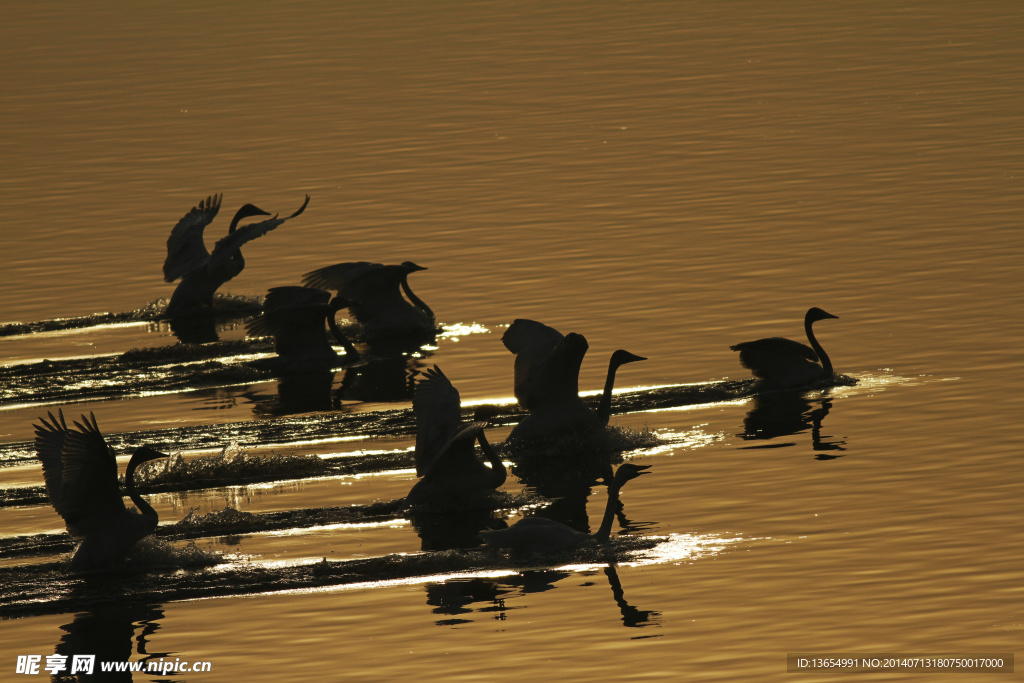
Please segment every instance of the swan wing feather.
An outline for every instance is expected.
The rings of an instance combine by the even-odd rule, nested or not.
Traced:
[[[563,342],[564,336],[553,328],[533,320],[525,319],[516,319],[502,336],[502,342],[510,352],[515,353],[514,378],[514,393],[521,406],[528,409],[546,392],[546,383],[545,376],[551,365],[558,365],[557,355],[553,362],[552,356]]]
[[[216,273],[230,268],[228,263],[244,244],[260,237],[275,229],[289,220],[301,214],[309,203],[309,198],[307,194],[303,205],[291,215],[284,217],[280,217],[276,215],[269,219],[255,223],[248,224],[237,228],[224,237],[218,240],[210,257],[210,268]]]
[[[206,264],[210,256],[204,242],[204,229],[216,216],[221,206],[222,195],[216,194],[209,196],[183,216],[172,229],[167,242],[167,254],[163,267],[165,282],[172,282]]]
[[[418,476],[422,476],[430,464],[438,457],[452,437],[460,428],[461,418],[461,401],[458,391],[437,365],[423,372],[423,378],[417,383],[413,401],[413,407],[417,422],[417,433],[415,455]]]
[[[804,367],[809,363],[818,363],[818,357],[812,348],[802,343],[787,338],[773,337],[733,345],[731,349],[740,353],[740,361],[743,366],[751,370],[756,377],[769,378],[788,371],[794,367]]]
[[[118,484],[116,459],[99,430],[93,414],[73,423],[78,430],[67,430],[62,456],[63,462],[61,504],[67,511],[66,521],[70,524],[82,522],[88,524],[94,521],[108,519],[112,516],[124,514],[126,510]]]

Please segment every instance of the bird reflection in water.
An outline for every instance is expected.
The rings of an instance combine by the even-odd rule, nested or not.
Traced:
[[[649,467],[627,462],[619,466],[608,486],[608,496],[602,521],[598,530],[591,534],[573,528],[559,521],[539,516],[524,517],[510,528],[484,531],[480,535],[485,545],[498,549],[506,549],[518,555],[555,555],[593,543],[602,544],[608,542],[614,518],[621,509],[619,495],[621,488],[628,482],[646,474]]]
[[[575,572],[559,570],[530,570],[500,578],[481,578],[455,579],[426,585],[427,603],[440,618],[434,623],[440,626],[454,626],[471,622],[473,613],[482,613],[497,621],[509,620],[509,614],[524,607],[517,604],[524,596],[543,593],[552,590],[557,582],[580,575]],[[660,626],[660,612],[656,610],[641,610],[628,602],[615,564],[611,563],[601,571],[608,581],[613,599],[618,609],[623,626],[629,628],[641,628],[651,626]],[[596,582],[588,582],[587,586],[596,586]]]
[[[846,441],[822,434],[822,422],[831,410],[832,400],[827,394],[818,400],[809,399],[804,393],[797,391],[788,391],[759,395],[754,398],[754,404],[744,420],[744,431],[737,435],[748,441],[766,441],[801,434],[810,430],[813,449],[818,460],[834,459],[842,456],[834,453],[846,450]],[[745,448],[774,448],[797,445],[790,441],[786,442],[766,443]]]
[[[114,662],[141,661],[136,655],[141,655],[142,667],[146,666],[145,662],[174,657],[173,653],[152,653],[148,651],[149,637],[160,629],[160,621],[165,616],[162,606],[158,604],[111,602],[78,612],[73,621],[61,627],[64,632],[55,649],[55,654],[66,656],[66,671],[52,676],[52,681],[120,681],[131,682],[133,678],[132,672],[100,672],[98,662]],[[95,655],[95,665],[92,675],[80,672],[75,675],[70,674],[72,659],[75,655]]]

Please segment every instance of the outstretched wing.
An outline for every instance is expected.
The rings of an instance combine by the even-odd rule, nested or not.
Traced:
[[[187,213],[173,228],[167,242],[167,255],[163,267],[165,282],[173,282],[206,263],[210,255],[204,243],[203,235],[205,227],[216,217],[221,205],[222,195],[216,194],[208,197]]]
[[[304,274],[302,278],[303,285],[336,291],[340,292],[348,287],[356,280],[367,273],[383,268],[383,264],[360,261],[340,263],[318,269]]]
[[[36,454],[42,465],[45,484],[48,496],[56,511],[66,520],[68,515],[61,502],[61,493],[63,486],[63,464],[62,455],[68,429],[62,411],[58,410],[58,417],[53,416],[52,412],[48,413],[49,421],[45,417],[40,419],[40,424],[35,424],[35,444]]]
[[[111,516],[124,513],[126,509],[118,486],[116,458],[100,432],[94,416],[91,412],[87,418],[83,413],[81,422],[75,421],[76,430],[67,430],[62,453],[63,463],[61,501],[60,506],[66,510],[65,520],[69,525],[100,523]]]
[[[273,218],[239,227],[218,241],[210,257],[210,268],[215,272],[222,272],[230,269],[228,263],[244,244],[261,236],[275,229],[287,221],[301,214],[309,203],[310,197],[306,194],[304,203],[297,211],[290,215],[282,218],[275,215]]]
[[[358,322],[365,324],[381,315],[385,315],[401,307],[409,306],[402,297],[400,287],[403,276],[409,272],[402,265],[385,265],[367,262],[348,262],[325,267],[304,275],[302,280],[305,285],[334,290],[350,302],[349,311]]]
[[[780,377],[806,367],[809,363],[816,364],[818,360],[817,354],[807,345],[786,338],[772,337],[738,344],[729,348],[740,353],[740,361],[743,366],[751,370],[756,377],[766,379]]]
[[[503,335],[501,340],[507,349],[516,355],[514,370],[514,394],[522,407],[529,410],[550,393],[552,380],[550,373],[557,370],[564,362],[574,344],[566,345],[562,334],[553,328],[529,319],[516,319]],[[555,373],[564,376],[564,371]],[[577,376],[579,365],[576,364]]]
[[[417,384],[413,400],[413,407],[417,421],[417,434],[415,456],[418,476],[422,476],[430,464],[453,434],[459,430],[461,422],[461,403],[458,391],[436,365],[423,372],[424,377]]]

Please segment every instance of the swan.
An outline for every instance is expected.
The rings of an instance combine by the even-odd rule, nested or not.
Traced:
[[[349,306],[349,302],[339,297],[331,298],[329,292],[319,289],[295,286],[283,286],[269,289],[264,302],[264,313],[246,324],[247,333],[253,336],[273,336],[278,357],[270,365],[276,370],[293,372],[328,369],[342,363],[341,358],[328,341],[324,328],[325,319],[332,333],[345,350],[344,361],[349,362],[359,358],[360,354],[340,329],[335,319],[336,311]]]
[[[203,237],[204,229],[216,216],[221,206],[222,195],[216,194],[208,197],[186,214],[173,228],[167,242],[167,255],[163,267],[165,281],[169,283],[181,278],[164,314],[172,317],[205,311],[212,308],[214,294],[221,285],[235,277],[243,270],[245,263],[240,248],[246,243],[263,235],[302,213],[311,199],[306,195],[304,203],[296,212],[284,218],[277,217],[238,227],[240,220],[253,216],[271,214],[251,204],[244,205],[236,213],[229,226],[228,234],[216,243],[212,253],[207,250]]]
[[[116,459],[113,451],[106,443],[98,427],[94,414],[82,415],[82,422],[74,422],[75,430],[67,426],[62,411],[58,411],[59,417],[40,418],[41,424],[34,424],[36,454],[42,464],[46,489],[52,505],[64,520],[69,534],[81,541],[70,563],[76,572],[109,568],[119,563],[137,542],[155,530],[158,523],[158,514],[137,492],[134,480],[135,469],[146,461],[168,456],[148,446],[137,447],[129,460],[125,475],[125,490],[139,511],[129,511],[124,504],[118,484]]]
[[[361,327],[361,335],[364,342],[405,336],[420,337],[433,337],[437,330],[434,313],[425,302],[414,294],[408,283],[409,274],[427,269],[410,261],[406,261],[398,265],[387,265],[365,262],[340,263],[306,273],[302,278],[303,285],[336,291],[351,303],[349,310]],[[402,297],[402,291],[408,299]]]
[[[420,479],[412,488],[407,497],[408,503],[450,508],[465,508],[474,507],[505,482],[507,475],[504,464],[486,439],[484,432],[489,414],[487,407],[478,408],[471,423],[465,425],[461,424],[461,403],[459,393],[437,365],[424,371],[424,378],[417,383],[413,406],[417,421],[417,434],[415,451],[416,471]],[[490,467],[481,462],[474,453],[474,441],[478,441]]]
[[[839,317],[813,306],[805,314],[804,327],[810,346],[786,338],[776,337],[760,339],[731,346],[732,350],[740,352],[740,363],[751,371],[759,380],[758,389],[790,389],[822,380],[831,380],[834,376],[831,361],[813,333],[812,326],[815,321],[826,319],[835,319]]]
[[[516,355],[514,370],[514,393],[521,407],[530,412],[512,431],[508,439],[539,439],[560,433],[593,431],[607,425],[610,417],[612,393],[616,372],[621,365],[647,359],[622,349],[614,351],[610,359],[603,392],[596,412],[587,407],[578,395],[578,377],[583,358],[588,349],[588,343],[582,335],[575,333],[563,335],[553,328],[532,320],[517,318],[504,334],[501,340],[507,349]]]
[[[505,529],[481,531],[480,536],[486,545],[493,548],[505,548],[516,552],[538,554],[553,554],[573,550],[591,542],[602,543],[608,542],[621,488],[627,482],[644,474],[650,466],[625,463],[620,465],[608,487],[608,498],[601,524],[597,532],[593,534],[583,533],[557,521],[537,516],[525,517],[509,528]]]

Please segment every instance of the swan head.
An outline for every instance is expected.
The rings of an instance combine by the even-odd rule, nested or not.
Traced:
[[[812,323],[824,319],[838,319],[838,317],[827,312],[820,308],[812,307],[806,312],[805,321],[808,323]]]
[[[229,233],[233,233],[237,227],[239,222],[244,219],[252,216],[261,215],[270,215],[270,213],[258,208],[252,204],[246,204],[238,210],[233,218],[229,228]]]
[[[618,349],[612,354],[611,363],[615,368],[625,364],[634,362],[647,360],[647,358],[636,355],[622,349]]]
[[[406,261],[399,265],[405,269],[407,273],[417,272],[418,271],[427,270],[427,268],[410,261]]]
[[[140,465],[145,462],[168,457],[168,454],[157,450],[148,446],[141,446],[134,451],[130,459],[130,463],[135,463],[136,465]]]
[[[613,483],[620,486],[626,482],[636,478],[645,474],[649,474],[648,470],[651,465],[638,465],[628,462],[619,466],[614,476]]]

